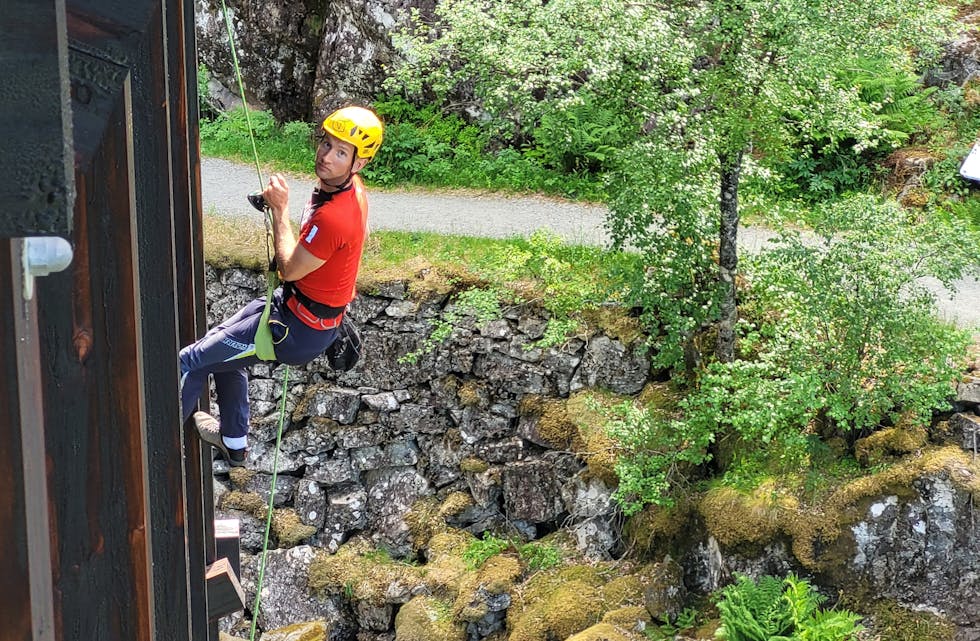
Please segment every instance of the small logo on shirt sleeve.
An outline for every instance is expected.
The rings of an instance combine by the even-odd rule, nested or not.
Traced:
[[[311,243],[316,235],[318,231],[318,225],[312,225],[308,233],[305,238],[305,243]]]

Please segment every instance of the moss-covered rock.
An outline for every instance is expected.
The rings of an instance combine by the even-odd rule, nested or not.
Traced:
[[[865,623],[881,640],[896,641],[953,641],[955,634],[955,626],[941,616],[927,612],[910,610],[891,600],[877,602],[867,608],[861,608],[861,612],[866,612],[869,616]]]
[[[392,560],[386,553],[374,550],[366,540],[358,538],[348,542],[332,555],[319,550],[310,565],[308,586],[312,592],[340,595],[354,601],[366,601],[376,605],[384,604],[386,595],[393,584],[406,586],[408,590],[425,584],[420,568]]]
[[[567,641],[643,641],[646,637],[623,629],[609,623],[599,623],[588,628],[572,636],[568,637]]]
[[[254,477],[257,473],[256,471],[245,467],[230,467],[229,472],[229,478],[234,489],[239,490],[243,490]]]
[[[645,606],[639,605],[616,608],[609,611],[603,615],[601,622],[610,624],[620,629],[627,630],[633,632],[640,632],[644,630],[652,624],[652,620]]]
[[[273,512],[271,527],[272,533],[281,548],[293,547],[316,533],[316,526],[304,524],[297,513],[291,508],[280,508]]]
[[[449,494],[438,508],[438,515],[444,519],[450,519],[460,515],[469,508],[475,505],[473,498],[469,493],[458,491]]]
[[[488,398],[486,388],[474,380],[462,381],[456,392],[458,401],[461,407],[480,407],[485,406]]]
[[[641,575],[634,573],[630,573],[616,577],[602,587],[605,607],[609,609],[641,605],[643,604],[643,594],[647,583]]]
[[[879,496],[892,495],[902,499],[915,499],[918,495],[913,481],[924,476],[940,474],[949,478],[952,483],[970,494],[980,494],[980,465],[958,446],[924,448],[919,455],[908,457],[880,472],[853,480],[834,491],[826,500],[795,513],[784,521],[784,529],[792,536],[794,556],[810,571],[839,571],[847,566],[852,550],[846,541],[838,542],[843,528],[864,518],[867,501]]]
[[[467,457],[462,459],[459,466],[462,472],[469,473],[480,474],[485,472],[490,468],[489,464],[485,461],[476,457]]]
[[[237,490],[233,490],[224,494],[221,499],[219,507],[223,509],[234,509],[246,512],[259,519],[264,519],[267,511],[267,503],[261,496],[253,492],[244,492]]]
[[[526,437],[537,444],[554,449],[579,451],[582,445],[576,425],[570,418],[564,400],[549,398],[537,395],[527,395],[522,398],[519,408],[519,412],[525,419],[522,423],[527,431]]]
[[[644,604],[651,617],[656,620],[667,622],[673,622],[681,611],[687,598],[687,592],[683,579],[683,570],[678,563],[667,557],[660,563],[653,564],[645,574],[646,584],[643,594]]]
[[[511,631],[509,641],[550,641],[554,639],[564,639],[596,623],[604,612],[602,585],[608,580],[598,566],[572,566],[559,570],[538,573],[529,580],[522,592],[522,597],[508,611],[508,626]]]
[[[500,611],[509,606],[510,600],[509,596],[514,590],[515,584],[522,572],[520,562],[512,555],[496,555],[487,560],[477,571],[466,574],[461,582],[458,597],[453,607],[453,612],[456,619],[467,622],[478,622],[492,611]],[[503,599],[494,598],[501,595],[509,595]]]
[[[790,497],[779,495],[771,483],[764,483],[751,492],[743,492],[730,487],[720,486],[711,489],[703,496],[698,507],[709,533],[725,546],[732,546],[745,543],[754,544],[762,544],[772,540],[780,531],[785,512],[797,509],[798,503]]]
[[[691,520],[695,513],[694,503],[686,497],[681,497],[671,506],[649,505],[626,521],[623,533],[630,547],[635,550],[638,558],[661,558],[672,550],[674,544],[683,533],[689,530]]]
[[[299,623],[263,633],[261,637],[262,641],[326,641],[329,629],[325,621],[320,621]]]
[[[453,622],[450,604],[430,596],[417,596],[401,607],[395,618],[395,641],[464,641],[466,637],[465,628],[460,624]]]
[[[925,446],[928,435],[924,427],[917,426],[898,426],[876,431],[869,436],[859,439],[855,444],[855,458],[864,466],[874,466],[913,452]]]
[[[582,315],[588,326],[596,331],[617,339],[624,345],[628,346],[644,336],[640,320],[636,317],[631,315],[628,308],[620,306],[602,306],[583,310]]]
[[[569,421],[575,425],[578,433],[578,448],[576,452],[585,462],[590,474],[611,486],[618,485],[618,477],[615,471],[619,446],[607,433],[605,426],[608,420],[602,408],[609,408],[624,401],[627,397],[591,390],[586,390],[570,395],[566,403],[566,411]]]
[[[425,497],[413,503],[409,512],[404,515],[403,519],[408,528],[413,549],[417,551],[424,549],[433,535],[446,529],[446,522],[439,512],[439,502],[433,497]]]
[[[426,584],[433,593],[444,595],[448,598],[455,598],[460,591],[460,585],[468,573],[463,557],[463,553],[475,539],[472,535],[465,531],[451,528],[436,534],[430,539],[426,552],[428,562],[421,570]]]

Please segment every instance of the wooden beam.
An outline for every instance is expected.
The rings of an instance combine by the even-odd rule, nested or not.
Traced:
[[[51,539],[56,552],[54,588],[59,597],[57,618],[58,638],[141,641],[153,639],[148,517],[143,380],[143,360],[136,236],[136,205],[133,185],[130,88],[127,78],[106,117],[107,125],[87,170],[78,173],[73,238],[76,258],[68,270],[38,280],[37,291],[41,340],[42,387],[45,398],[45,436],[49,458],[52,526]]]
[[[65,32],[65,0],[4,0],[0,22],[0,112],[0,175],[0,199],[6,211],[17,215],[0,216],[0,237],[16,237],[53,234],[68,235],[71,230],[71,214],[74,196],[72,145],[67,42]]]
[[[40,376],[39,367],[36,308],[32,301],[24,301],[22,294],[21,254],[23,241],[0,238],[0,369],[0,438],[4,444],[0,449],[0,547],[4,552],[4,568],[0,575],[0,599],[5,615],[0,638],[53,641],[55,631],[52,592],[52,560],[48,533],[47,492],[42,399],[35,385]]]

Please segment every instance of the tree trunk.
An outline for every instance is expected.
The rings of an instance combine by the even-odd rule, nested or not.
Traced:
[[[737,269],[737,233],[739,222],[738,195],[738,186],[743,152],[720,155],[720,231],[719,254],[719,276],[722,287],[721,311],[716,348],[716,356],[720,362],[731,362],[734,358],[735,337],[734,330],[737,319],[735,280]]]

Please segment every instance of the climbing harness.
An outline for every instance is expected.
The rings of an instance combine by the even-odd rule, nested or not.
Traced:
[[[253,206],[264,214],[266,231],[266,246],[268,265],[266,276],[267,286],[265,305],[254,340],[256,357],[264,361],[276,361],[274,343],[269,322],[273,294],[279,283],[278,272],[275,257],[272,214],[259,190],[248,195],[248,200]],[[252,613],[249,641],[255,641],[257,623],[264,578],[278,474],[278,461],[285,416],[289,374],[289,367],[285,365],[272,470],[272,476],[262,549]],[[232,27],[224,0],[221,4],[231,52],[232,61],[242,101],[256,169],[261,190],[265,184],[262,176],[253,129],[246,101],[244,86],[239,68]]]

